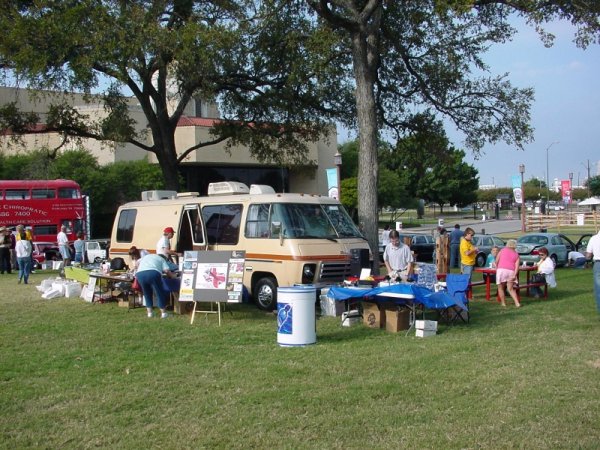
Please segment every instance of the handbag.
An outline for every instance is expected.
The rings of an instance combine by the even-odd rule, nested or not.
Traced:
[[[545,275],[542,273],[536,273],[532,275],[531,279],[531,283],[546,283]]]
[[[134,279],[132,285],[132,289],[135,291],[141,292],[142,291],[141,286],[138,281],[136,276]]]

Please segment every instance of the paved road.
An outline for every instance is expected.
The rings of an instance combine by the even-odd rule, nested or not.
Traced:
[[[484,229],[486,234],[495,234],[521,232],[521,220],[506,220],[508,219],[497,220],[493,219],[484,221],[479,220],[459,219],[450,222],[446,222],[445,225],[449,233],[457,222],[463,231],[467,227],[473,228],[477,234],[483,233]],[[438,225],[432,224],[430,225],[424,225],[418,228],[414,228],[406,229],[407,232],[422,233],[431,233],[434,228]]]

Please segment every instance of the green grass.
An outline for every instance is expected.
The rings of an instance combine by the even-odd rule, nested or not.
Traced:
[[[441,326],[438,336],[422,339],[363,327],[341,328],[339,318],[322,318],[317,321],[317,345],[300,348],[283,348],[277,345],[275,316],[246,305],[232,305],[219,328],[216,316],[202,317],[190,326],[189,317],[175,316],[168,320],[148,319],[143,308],[129,311],[114,304],[88,304],[78,299],[43,300],[33,285],[16,285],[16,276],[0,275],[0,448],[223,448],[319,448],[598,448],[600,435],[600,320],[593,301],[591,271],[558,269],[558,286],[547,301],[525,299],[523,309],[502,308],[495,302],[473,301],[471,325]],[[34,274],[34,284],[46,277],[42,274]]]

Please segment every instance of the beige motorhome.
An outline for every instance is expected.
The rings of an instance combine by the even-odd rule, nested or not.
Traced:
[[[172,227],[176,230],[171,247],[181,254],[187,250],[246,250],[244,284],[260,309],[272,309],[276,306],[278,286],[292,286],[296,284],[312,284],[319,288],[343,281],[347,277],[360,274],[361,268],[370,267],[372,258],[368,243],[337,200],[317,195],[276,193],[269,186],[252,185],[250,189],[242,183],[223,182],[210,184],[207,197],[201,197],[196,193],[179,193],[168,191],[153,191],[142,193],[142,201],[128,203],[121,206],[116,215],[111,236],[110,257],[122,257],[128,262],[128,251],[131,246],[153,253],[164,228]]]

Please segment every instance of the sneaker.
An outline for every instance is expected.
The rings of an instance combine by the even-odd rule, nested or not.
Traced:
[[[161,315],[161,319],[165,319],[169,317],[169,314],[165,312],[166,313],[162,313]]]
[[[148,312],[147,314],[148,318],[152,318],[154,317],[154,313],[152,312]]]

